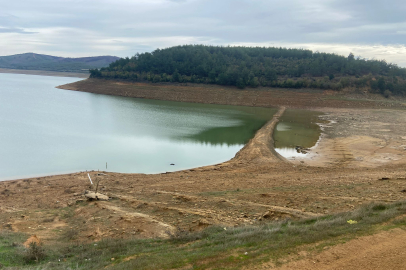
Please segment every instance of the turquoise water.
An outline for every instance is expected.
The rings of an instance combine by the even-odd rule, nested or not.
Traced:
[[[231,159],[255,133],[275,113],[276,109],[184,103],[127,98],[55,89],[56,86],[80,80],[76,78],[54,77],[13,74],[0,74],[0,179],[2,180],[89,170],[104,170],[111,171],[127,173],[158,173],[214,164]]]

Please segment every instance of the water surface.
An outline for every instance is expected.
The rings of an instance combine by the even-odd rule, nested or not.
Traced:
[[[219,163],[231,159],[255,133],[263,125],[274,115],[276,109],[184,103],[138,99],[101,95],[56,89],[55,86],[73,82],[80,79],[14,74],[0,74],[0,180],[90,170],[105,170],[112,171],[127,173],[155,173],[178,170]]]
[[[288,158],[292,157],[305,156],[305,154],[299,152],[294,149],[298,146],[305,148],[310,148],[316,145],[321,133],[321,130],[319,125],[320,119],[319,120],[320,113],[312,111],[304,110],[287,109],[280,119],[277,125],[273,135],[276,151],[283,156]]]

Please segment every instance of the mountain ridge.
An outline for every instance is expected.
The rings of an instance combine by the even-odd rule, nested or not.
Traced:
[[[75,58],[54,56],[50,55],[33,53],[33,52],[4,56],[0,56],[0,68],[30,70],[44,70],[48,71],[71,72],[77,72],[88,73],[89,68],[90,69],[106,67],[111,63],[121,58],[114,56],[96,56]]]

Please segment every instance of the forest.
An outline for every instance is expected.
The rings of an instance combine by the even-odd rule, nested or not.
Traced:
[[[356,89],[376,93],[380,93],[386,96],[395,95],[406,95],[406,69],[382,60],[368,60],[360,57],[356,57],[351,52],[347,57],[329,53],[315,52],[310,50],[269,47],[231,47],[196,45],[184,45],[163,49],[157,49],[153,52],[139,53],[130,58],[122,58],[103,68],[90,70],[90,78],[98,78],[133,81],[149,81],[155,83],[169,82],[214,84],[235,86],[242,89],[246,87],[254,88],[259,87],[300,88],[327,89],[339,91],[345,89]]]

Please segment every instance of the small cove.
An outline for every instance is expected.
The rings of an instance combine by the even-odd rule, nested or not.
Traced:
[[[285,158],[304,157],[307,155],[296,150],[297,145],[298,146],[305,149],[315,146],[319,139],[321,134],[321,130],[318,124],[321,120],[319,118],[321,113],[313,111],[293,109],[287,109],[280,119],[276,127],[273,135],[275,150]]]

